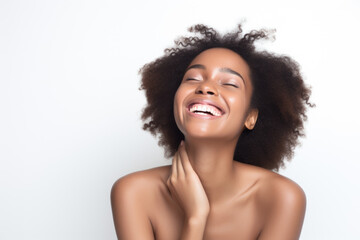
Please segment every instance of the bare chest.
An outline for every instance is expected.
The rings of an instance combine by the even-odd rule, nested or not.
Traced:
[[[245,239],[247,240],[256,239],[262,227],[262,216],[261,212],[256,204],[256,201],[252,201],[250,198],[245,201],[240,201],[232,204],[219,207],[212,207],[208,217],[203,240],[224,240],[222,239],[230,240],[234,239],[238,240]],[[163,199],[165,201],[157,203],[157,208],[152,215],[152,222],[154,230],[155,240],[176,240],[180,238],[183,225],[184,217],[180,209],[171,201]]]

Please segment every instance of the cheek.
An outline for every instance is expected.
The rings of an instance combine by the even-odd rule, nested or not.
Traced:
[[[184,100],[187,95],[187,89],[182,85],[180,85],[175,94],[174,99],[174,109],[180,108],[184,101]]]
[[[178,121],[181,116],[181,108],[183,100],[182,91],[179,87],[175,94],[174,98],[174,102],[173,105],[175,121],[178,123]]]
[[[241,111],[243,110],[246,104],[246,100],[244,96],[240,94],[238,95],[234,95],[228,98],[229,106],[230,104],[231,108],[236,110],[236,112]]]
[[[179,87],[176,92],[174,96],[174,107],[178,107],[177,106],[181,101],[182,97],[183,93],[182,95],[182,91],[181,87]]]
[[[177,90],[174,97],[174,101],[173,105],[174,113],[173,111],[175,121],[180,131],[183,132],[184,114],[184,101],[185,103],[187,97],[192,94],[192,89],[185,85],[181,84]]]
[[[173,109],[173,113],[174,119],[178,128],[182,133],[183,131],[182,123],[183,121],[183,114],[181,110],[182,102],[183,102],[181,96],[181,92],[177,91],[175,94],[174,98]]]
[[[241,121],[242,123],[246,117],[245,114],[246,116],[248,102],[245,97],[246,96],[240,95],[236,96],[234,96],[230,98],[228,98],[228,102],[232,110],[231,112],[234,117],[234,120],[237,122]]]

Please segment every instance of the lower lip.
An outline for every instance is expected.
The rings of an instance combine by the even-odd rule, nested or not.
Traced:
[[[210,120],[219,118],[223,115],[217,116],[211,115],[209,114],[205,115],[194,113],[189,111],[189,109],[186,109],[188,114],[193,117],[199,118],[202,119],[208,119]]]

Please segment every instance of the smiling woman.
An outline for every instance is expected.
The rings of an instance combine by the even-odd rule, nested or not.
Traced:
[[[191,62],[175,95],[174,102],[174,112],[175,120],[179,129],[185,136],[189,136],[186,140],[190,141],[190,136],[209,137],[218,139],[229,144],[231,140],[238,139],[245,125],[249,125],[248,121],[256,122],[257,114],[257,109],[252,109],[251,114],[247,113],[252,93],[252,87],[249,68],[246,63],[239,55],[232,51],[225,48],[212,48],[202,52]],[[200,119],[208,119],[214,121],[203,121]],[[244,116],[247,116],[247,122],[244,122]],[[235,148],[236,142],[237,141],[232,141]],[[189,134],[189,129],[194,132]],[[208,109],[213,111],[205,111]]]
[[[237,31],[221,36],[214,30],[203,25],[197,25],[189,29],[201,36],[182,38],[176,42],[177,47],[166,49],[166,55],[142,67],[142,87],[145,91],[148,103],[143,112],[144,129],[160,137],[159,144],[165,147],[167,156],[172,157],[172,165],[155,168],[130,174],[119,179],[114,185],[112,191],[112,204],[115,227],[119,239],[161,239],[165,240],[180,239],[230,239],[269,239],[286,240],[299,238],[305,211],[306,200],[304,192],[296,183],[272,171],[277,169],[284,164],[284,157],[290,159],[299,137],[304,135],[303,123],[306,118],[306,106],[312,106],[309,102],[310,90],[305,85],[300,74],[298,65],[288,57],[256,51],[254,44],[256,40],[269,37],[266,31],[253,31],[242,36],[241,25]]]

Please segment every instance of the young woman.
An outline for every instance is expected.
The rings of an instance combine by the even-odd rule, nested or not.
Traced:
[[[299,238],[304,217],[306,202],[305,194],[297,184],[271,170],[278,170],[284,163],[284,158],[290,158],[298,141],[298,137],[303,135],[303,123],[306,118],[306,106],[312,106],[309,102],[310,90],[305,85],[300,74],[298,65],[288,57],[256,51],[254,44],[256,40],[268,37],[268,32],[264,30],[251,32],[242,36],[241,26],[234,32],[223,35],[204,25],[195,25],[190,31],[198,34],[193,37],[184,37],[176,41],[176,47],[165,50],[166,55],[142,67],[142,89],[145,90],[148,103],[143,112],[144,129],[160,137],[159,144],[165,147],[167,156],[172,157],[172,165],[159,167],[130,174],[121,178],[114,184],[111,195],[114,220],[117,235],[120,240],[186,240],[229,240],[233,239],[290,240]]]

